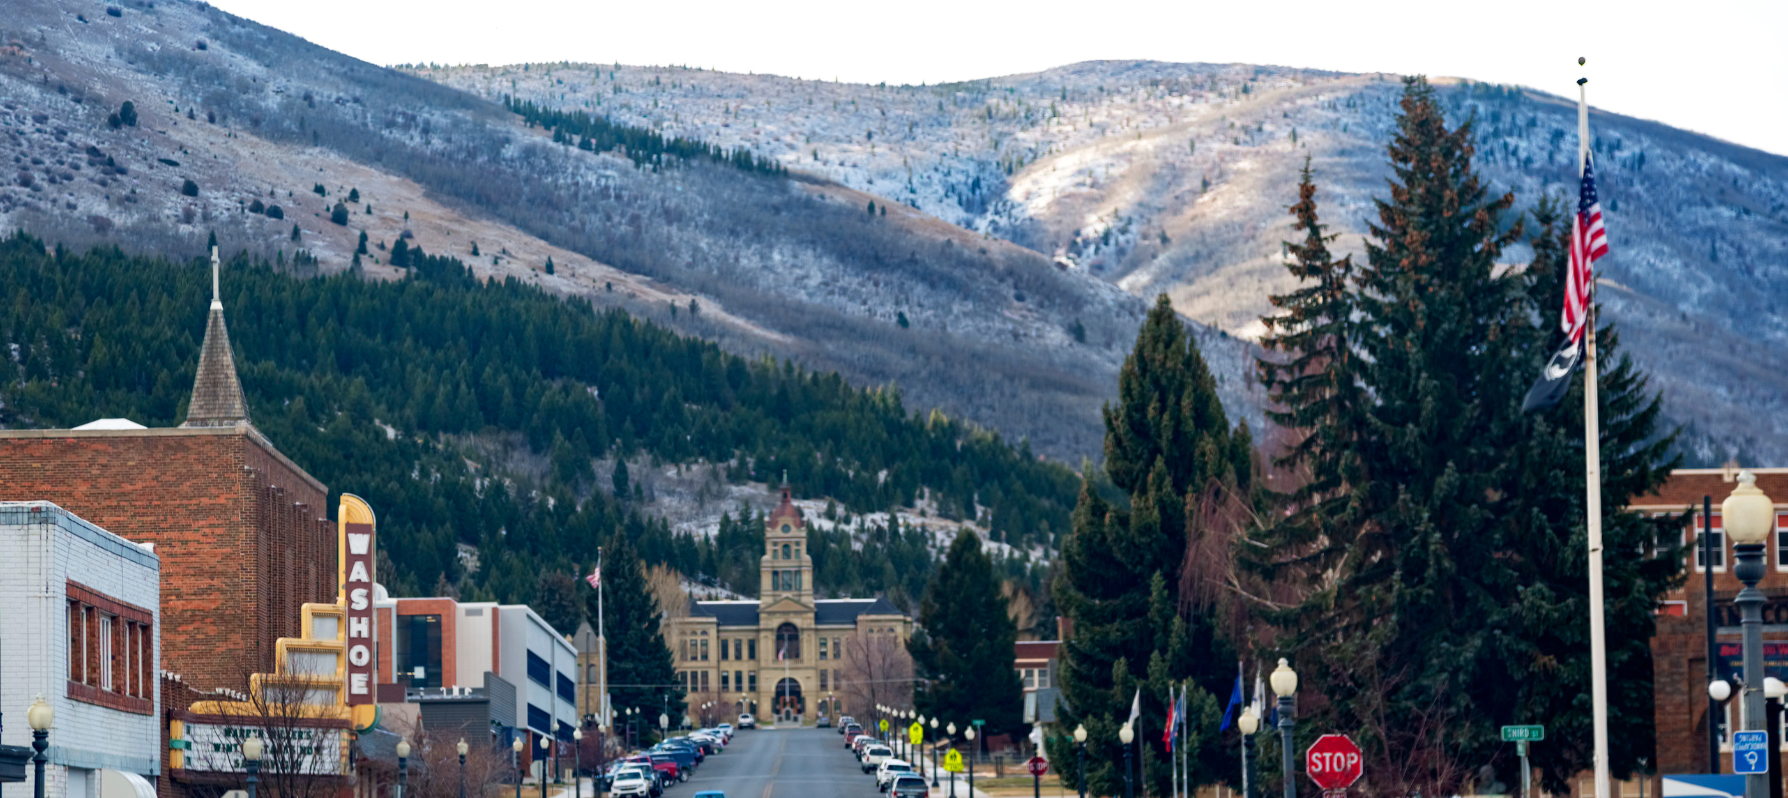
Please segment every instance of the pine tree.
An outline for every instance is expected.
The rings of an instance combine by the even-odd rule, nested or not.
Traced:
[[[629,494],[630,477],[625,457],[618,457],[611,479],[614,495],[618,498],[625,499]]]
[[[555,275],[555,266],[551,257],[549,256],[545,265],[544,270],[547,275]]]
[[[1359,387],[1358,363],[1352,348],[1355,335],[1352,325],[1356,304],[1351,283],[1354,271],[1351,255],[1335,261],[1327,247],[1339,234],[1328,234],[1319,217],[1308,156],[1299,185],[1299,201],[1289,209],[1296,220],[1292,229],[1306,233],[1302,243],[1285,243],[1293,259],[1286,267],[1299,282],[1296,290],[1268,298],[1280,313],[1262,318],[1267,331],[1260,341],[1263,348],[1278,355],[1256,360],[1262,384],[1270,391],[1268,420],[1297,436],[1286,452],[1276,457],[1274,465],[1294,475],[1297,486],[1287,497],[1291,512],[1280,517],[1270,532],[1276,540],[1269,557],[1296,549],[1301,573],[1315,577],[1328,572],[1353,542],[1344,516],[1352,508],[1347,487],[1362,480],[1354,444],[1360,435],[1366,401]]]
[[[1251,442],[1244,426],[1231,430],[1216,394],[1216,384],[1165,295],[1152,308],[1120,373],[1118,403],[1104,408],[1106,470],[1113,488],[1128,497],[1128,510],[1115,508],[1104,499],[1092,474],[1085,476],[1054,586],[1055,601],[1073,623],[1073,638],[1065,642],[1059,671],[1066,707],[1057,711],[1064,729],[1085,722],[1089,731],[1089,784],[1096,791],[1113,791],[1122,779],[1109,763],[1123,760],[1115,738],[1140,685],[1144,717],[1162,718],[1168,686],[1189,679],[1194,738],[1181,743],[1198,752],[1193,782],[1208,785],[1235,769],[1214,738],[1216,704],[1211,692],[1228,693],[1233,652],[1214,627],[1214,612],[1180,613],[1197,602],[1180,593],[1180,575],[1188,544],[1188,509],[1216,490],[1244,496],[1251,488]],[[1146,776],[1154,793],[1165,794],[1172,778],[1159,735],[1137,731],[1149,748]],[[1072,756],[1067,742],[1056,741],[1056,756]]]
[[[1556,343],[1534,319],[1556,317],[1563,244],[1555,229],[1556,209],[1542,203],[1534,269],[1499,275],[1495,268],[1503,249],[1522,235],[1521,221],[1507,218],[1513,195],[1491,197],[1472,170],[1471,123],[1448,129],[1430,86],[1420,77],[1407,79],[1390,155],[1395,178],[1370,230],[1367,261],[1350,291],[1325,307],[1318,294],[1291,295],[1276,343],[1295,356],[1275,386],[1285,408],[1273,420],[1309,430],[1288,458],[1311,466],[1312,488],[1295,495],[1292,516],[1267,531],[1287,553],[1277,574],[1304,598],[1301,606],[1278,617],[1309,692],[1322,697],[1300,728],[1353,728],[1384,791],[1454,791],[1487,763],[1512,780],[1514,760],[1499,739],[1498,725],[1536,721],[1578,730],[1571,741],[1542,754],[1553,789],[1584,766],[1587,722],[1587,611],[1583,570],[1581,418],[1569,412],[1530,418],[1519,413],[1523,394]],[[1622,776],[1648,751],[1651,612],[1675,572],[1673,547],[1665,542],[1657,557],[1617,558],[1607,573],[1611,661],[1623,680],[1618,709],[1636,733],[1623,736],[1610,765]],[[1604,377],[1604,506],[1616,509],[1663,479],[1668,438],[1655,437],[1657,399],[1624,358]],[[1610,509],[1608,550],[1633,551],[1657,544],[1655,528]],[[1304,391],[1295,377],[1327,370],[1335,376]],[[1300,266],[1327,262],[1307,238]]]
[[[368,240],[367,232],[363,230],[359,232],[355,253],[360,255],[369,254],[367,246]]]
[[[647,585],[643,563],[624,530],[618,530],[609,539],[601,564],[603,584],[601,618],[608,644],[607,676],[614,709],[639,708],[651,718],[662,712],[674,720],[685,715],[684,689],[677,686],[677,670],[660,628],[661,609]],[[598,617],[598,594],[594,590],[583,593],[586,617]]]
[[[1022,718],[1023,686],[1011,663],[1017,632],[1000,589],[1000,581],[975,531],[961,529],[926,588],[919,615],[919,631],[907,642],[920,682],[913,697],[916,710],[929,717],[986,720],[982,734],[1009,734],[1016,738],[1026,734]]]

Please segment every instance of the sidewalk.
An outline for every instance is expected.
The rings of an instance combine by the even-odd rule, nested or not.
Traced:
[[[940,798],[951,798],[952,774],[939,767],[934,773],[929,758],[925,758],[919,765],[918,772],[930,780],[935,774],[936,786],[932,788],[932,794]],[[955,774],[955,789],[954,798],[991,798],[988,793],[978,787],[971,792],[966,772]]]

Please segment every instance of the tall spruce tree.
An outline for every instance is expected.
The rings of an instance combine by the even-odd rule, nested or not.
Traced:
[[[1197,608],[1181,591],[1181,573],[1188,546],[1188,511],[1213,489],[1244,495],[1251,489],[1251,439],[1244,425],[1231,429],[1217,397],[1213,378],[1166,297],[1161,296],[1145,321],[1119,375],[1119,402],[1104,409],[1106,471],[1122,503],[1107,501],[1092,474],[1086,474],[1054,586],[1055,601],[1072,623],[1072,635],[1064,643],[1059,673],[1065,701],[1057,715],[1063,729],[1084,723],[1089,731],[1088,785],[1097,792],[1121,790],[1123,751],[1116,738],[1140,687],[1143,721],[1135,732],[1142,746],[1147,791],[1165,795],[1173,778],[1160,734],[1169,687],[1190,680],[1189,703],[1194,738],[1183,742],[1199,754],[1191,775],[1195,784],[1211,783],[1232,775],[1235,767],[1216,745],[1213,732],[1219,713],[1212,692],[1228,694],[1234,650],[1221,636],[1209,608]],[[1052,753],[1061,762],[1074,755],[1070,741],[1051,738]],[[1078,774],[1063,770],[1070,783]]]
[[[1362,480],[1355,444],[1361,434],[1366,398],[1359,386],[1359,363],[1353,351],[1355,301],[1352,256],[1334,259],[1327,246],[1340,234],[1328,234],[1320,221],[1310,161],[1307,156],[1299,186],[1299,201],[1288,209],[1296,219],[1292,229],[1306,234],[1301,242],[1285,244],[1293,260],[1286,266],[1299,283],[1292,292],[1268,297],[1279,313],[1262,319],[1268,332],[1261,339],[1262,348],[1277,354],[1257,360],[1260,380],[1270,393],[1269,420],[1288,432],[1287,448],[1273,463],[1290,474],[1294,485],[1289,491],[1291,514],[1279,522],[1280,541],[1274,552],[1297,551],[1298,556],[1287,561],[1301,575],[1326,574],[1353,541],[1342,519],[1353,506],[1348,487]]]
[[[603,584],[601,615],[608,644],[607,677],[614,710],[638,708],[650,718],[665,712],[674,724],[685,715],[684,689],[678,685],[673,657],[660,628],[661,610],[647,585],[643,564],[625,533],[618,531],[609,540],[601,564]],[[586,615],[591,618],[598,617],[597,592],[585,593]]]
[[[1546,210],[1532,270],[1498,273],[1501,250],[1521,236],[1521,221],[1509,217],[1513,196],[1490,197],[1471,167],[1471,124],[1448,129],[1430,86],[1419,76],[1407,80],[1390,157],[1395,175],[1367,245],[1368,263],[1355,280],[1346,342],[1362,394],[1373,399],[1357,413],[1339,413],[1332,393],[1299,394],[1282,383],[1279,395],[1293,403],[1275,423],[1312,423],[1317,479],[1337,479],[1332,491],[1301,494],[1267,536],[1294,566],[1278,573],[1306,598],[1296,610],[1280,617],[1309,693],[1322,696],[1304,727],[1354,729],[1380,788],[1387,792],[1455,790],[1489,768],[1513,779],[1513,759],[1497,735],[1502,723],[1543,722],[1558,728],[1587,728],[1588,669],[1581,412],[1531,418],[1520,414],[1521,398],[1554,344],[1537,318],[1553,318],[1557,308],[1535,304],[1551,291],[1562,250]],[[1651,551],[1656,528],[1617,509],[1663,478],[1666,440],[1656,440],[1657,399],[1624,361],[1603,378],[1605,499],[1609,551]],[[1639,729],[1650,682],[1649,637],[1656,598],[1675,576],[1670,553],[1615,559],[1607,574],[1611,667],[1623,681],[1623,710]],[[1560,779],[1587,764],[1580,740],[1543,753]],[[1650,737],[1640,733],[1623,742],[1610,764],[1626,773]],[[1314,337],[1291,345],[1298,353],[1333,358]]]
[[[926,716],[953,720],[963,729],[972,718],[987,721],[981,734],[1009,734],[1017,738],[1025,733],[1022,715],[1023,689],[1018,674],[1010,665],[1017,635],[991,559],[986,554],[975,531],[959,531],[944,560],[928,584],[920,607],[920,631],[907,641],[920,681],[914,696],[915,709]]]

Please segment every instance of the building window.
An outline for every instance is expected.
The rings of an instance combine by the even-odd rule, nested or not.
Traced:
[[[730,691],[730,673],[727,671],[720,671],[720,686],[722,691]]]
[[[679,686],[687,692],[688,686],[688,672],[679,670],[678,675]]]
[[[417,688],[444,687],[442,668],[442,615],[398,615],[394,639],[396,675],[410,677],[412,686]],[[550,668],[542,661],[543,674],[536,680],[550,688]],[[531,676],[534,668],[531,658],[529,667]]]
[[[576,704],[576,688],[575,684],[571,678],[560,672],[557,676],[557,690],[559,697],[568,702],[568,703]]]
[[[745,684],[743,678],[743,672],[735,670],[732,676],[732,682],[735,686],[735,690],[743,691],[745,688]]]
[[[757,657],[756,640],[757,639],[753,638],[746,641],[747,651],[747,659],[756,661]]]
[[[776,630],[776,647],[779,660],[785,659],[791,661],[799,660],[801,656],[800,647],[800,633],[794,625],[789,623],[784,623]]]
[[[114,648],[113,642],[114,616],[100,612],[99,618],[97,644],[98,652],[98,686],[106,690],[117,691],[117,686],[114,681],[113,656]]]
[[[84,604],[71,600],[68,604],[69,653],[69,681],[87,684],[87,661],[85,623],[86,618]]]
[[[1778,570],[1788,571],[1788,515],[1779,515],[1777,517],[1775,537],[1777,546],[1777,566]]]
[[[835,636],[832,640],[833,658],[839,660],[844,659],[844,649],[841,643],[841,638]]]
[[[1035,679],[1035,673],[1033,669],[1022,669],[1023,688],[1028,690],[1036,688]]]
[[[550,734],[554,728],[552,714],[530,703],[527,706],[527,718],[529,726],[542,734]]]
[[[700,655],[700,661],[709,661],[709,641],[705,639],[699,641]]]
[[[700,674],[700,688],[699,692],[705,693],[709,691],[709,671],[702,671]]]
[[[552,670],[547,661],[530,650],[527,654],[527,674],[529,679],[550,690],[552,686]]]
[[[725,661],[729,659],[729,641],[723,640],[719,640],[719,659]]]
[[[783,544],[781,548],[781,559],[787,560],[792,559],[791,552],[791,546],[788,544]]]
[[[736,639],[732,642],[733,652],[731,657],[735,660],[743,659],[742,655],[743,649],[743,641]]]
[[[748,691],[754,693],[758,691],[757,677],[758,675],[756,671],[753,671],[748,673]]]
[[[821,636],[818,640],[819,644],[818,653],[818,660],[829,660],[829,652],[828,639]],[[822,679],[822,689],[824,689],[823,677]]]
[[[1725,552],[1725,539],[1720,517],[1716,514],[1712,519],[1712,532],[1711,536],[1713,561],[1712,565],[1714,572],[1722,572],[1726,571]],[[1707,571],[1706,552],[1703,546],[1702,531],[1699,524],[1695,524],[1690,535],[1695,550],[1695,568],[1698,573]]]
[[[1050,687],[1050,670],[1046,667],[1036,669],[1036,683],[1038,688],[1042,689],[1046,689]]]
[[[819,690],[830,690],[829,677],[829,671],[822,668],[819,672]]]

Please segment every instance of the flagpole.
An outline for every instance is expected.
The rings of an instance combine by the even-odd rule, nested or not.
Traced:
[[[1595,279],[1592,263],[1586,288],[1590,298],[1585,318],[1586,335],[1584,408],[1585,434],[1586,496],[1592,674],[1595,798],[1610,798],[1611,786],[1608,735],[1608,716],[1602,561],[1603,553],[1599,437],[1599,412],[1594,292]],[[1578,162],[1581,179],[1589,152],[1586,77],[1579,81],[1579,151]]]

